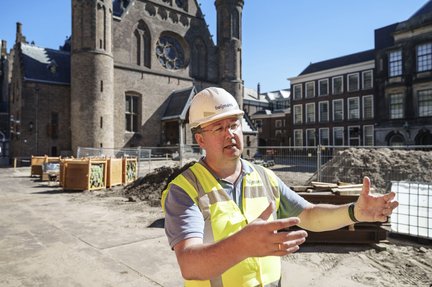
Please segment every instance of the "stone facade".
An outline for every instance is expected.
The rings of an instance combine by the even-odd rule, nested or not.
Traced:
[[[25,41],[21,25],[17,25],[17,39],[13,49],[15,56],[11,84],[11,116],[13,123],[11,142],[11,156],[75,154],[79,146],[91,147],[118,148],[138,146],[163,146],[169,144],[178,132],[176,142],[193,143],[190,132],[181,133],[188,130],[184,119],[174,118],[162,120],[174,91],[194,87],[197,92],[209,86],[222,86],[234,95],[241,105],[243,86],[241,75],[241,19],[243,4],[242,0],[216,1],[218,17],[218,43],[214,44],[203,15],[197,2],[193,0],[158,0],[154,1],[112,0],[72,0],[72,36],[59,51],[55,51],[30,45]],[[69,63],[61,63],[66,52],[68,56]],[[38,69],[43,72],[32,75],[28,75]],[[47,69],[52,72],[43,76]]]

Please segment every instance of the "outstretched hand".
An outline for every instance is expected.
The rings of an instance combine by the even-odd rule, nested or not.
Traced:
[[[307,232],[303,230],[293,231],[277,231],[299,224],[300,219],[296,217],[268,221],[275,208],[273,203],[270,203],[267,208],[263,211],[259,217],[250,223],[243,229],[239,232],[245,237],[242,241],[242,247],[249,256],[257,257],[264,256],[282,256],[297,251],[302,243],[304,243],[307,236]]]
[[[362,191],[355,205],[354,214],[357,220],[365,222],[376,222],[378,221],[383,222],[387,221],[387,217],[391,215],[393,210],[398,206],[398,202],[394,200],[396,194],[392,192],[382,195],[370,194],[370,180],[368,177],[364,177],[363,182],[363,186]]]

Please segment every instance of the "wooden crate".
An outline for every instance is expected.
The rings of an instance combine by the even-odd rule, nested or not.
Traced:
[[[45,161],[46,156],[33,156],[32,154],[31,159],[31,177],[35,176],[42,177],[43,172],[42,167],[42,166]]]
[[[106,187],[107,169],[107,160],[95,159],[78,159],[74,160],[64,161],[64,167],[63,190],[92,190],[103,189]]]
[[[136,180],[137,178],[137,159],[135,158],[123,158],[123,184],[128,184]]]
[[[121,185],[123,182],[123,159],[119,158],[108,158],[107,163],[107,176],[106,187],[109,188],[116,185]]]
[[[58,177],[59,182],[59,186],[63,186],[64,184],[65,174],[66,164],[68,161],[77,160],[73,158],[63,158],[65,159],[61,159],[60,162],[59,179]]]

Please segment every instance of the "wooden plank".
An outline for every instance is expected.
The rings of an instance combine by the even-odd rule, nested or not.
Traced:
[[[313,186],[290,186],[291,189],[296,192],[305,192],[309,189],[313,189]]]
[[[334,187],[338,187],[338,185],[334,183],[320,182],[315,182],[313,181],[311,182],[312,186],[317,187],[327,187],[329,188]]]

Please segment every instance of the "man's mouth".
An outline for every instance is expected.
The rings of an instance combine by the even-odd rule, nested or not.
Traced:
[[[225,146],[224,148],[228,149],[233,148],[237,148],[237,144],[235,143],[231,143],[226,145]]]
[[[238,149],[237,142],[234,138],[232,138],[229,140],[229,144],[228,142],[224,147],[225,149],[229,149],[236,148]]]
[[[230,148],[237,147],[236,144],[228,144],[230,145],[226,145],[225,148]]]

